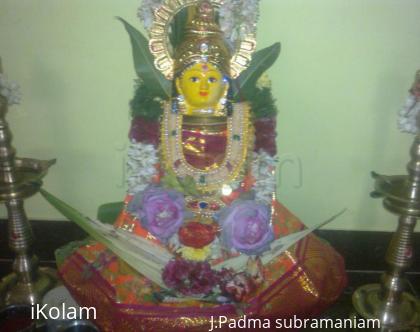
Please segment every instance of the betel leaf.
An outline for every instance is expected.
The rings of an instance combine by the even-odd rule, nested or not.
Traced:
[[[278,57],[280,53],[280,43],[276,43],[271,46],[267,47],[256,52],[253,56],[249,66],[246,70],[244,70],[236,80],[234,95],[234,100],[237,101],[241,99],[241,96],[245,96],[249,91],[255,87],[257,81],[266,70],[272,66]]]
[[[151,93],[163,98],[170,97],[171,86],[170,81],[166,79],[160,71],[155,68],[153,55],[150,52],[147,38],[143,36],[140,32],[122,18],[117,17],[123,24],[130,37],[131,44],[135,69],[137,74],[147,86]]]

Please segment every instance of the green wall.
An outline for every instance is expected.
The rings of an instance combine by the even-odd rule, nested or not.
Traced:
[[[278,141],[280,164],[278,197],[308,225],[316,224],[344,207],[348,208],[347,214],[327,227],[337,229],[370,230],[395,230],[396,218],[383,210],[380,201],[369,198],[373,183],[369,172],[373,170],[388,174],[404,173],[412,136],[397,132],[396,115],[404,101],[415,72],[420,66],[420,0],[262,0],[258,32],[259,48],[281,40],[282,51],[278,61],[270,71],[279,110],[278,123]],[[136,13],[139,0],[0,0],[0,54],[7,75],[21,84],[24,98],[21,106],[11,108],[8,118],[14,134],[13,143],[21,156],[58,159],[45,181],[45,187],[88,215],[95,216],[97,206],[102,203],[121,200],[124,195],[124,163],[129,121],[128,102],[132,96],[134,73],[128,36],[114,16],[121,16],[140,28]],[[26,202],[27,212],[31,219],[56,219],[63,218],[37,195]]]

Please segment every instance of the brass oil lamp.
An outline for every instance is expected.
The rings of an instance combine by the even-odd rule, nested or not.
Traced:
[[[0,307],[15,304],[30,304],[41,303],[42,297],[47,291],[55,286],[57,278],[54,270],[46,268],[38,269],[38,259],[32,252],[32,246],[34,238],[31,226],[27,218],[24,208],[24,200],[37,193],[42,184],[41,180],[47,173],[49,167],[54,164],[55,160],[44,161],[32,159],[15,157],[16,151],[11,144],[12,134],[5,118],[8,108],[8,103],[5,97],[0,96],[0,202],[6,205],[8,216],[8,231],[9,247],[15,254],[13,265],[13,273],[3,278],[0,282]],[[0,74],[2,72],[0,60]]]
[[[410,151],[411,159],[407,165],[408,175],[387,176],[374,173],[375,187],[372,197],[383,198],[384,209],[399,216],[398,228],[394,234],[388,248],[385,259],[388,265],[388,269],[382,276],[381,284],[371,284],[360,287],[353,295],[353,305],[358,316],[367,319],[381,319],[381,331],[406,331],[415,332],[420,330],[420,301],[406,291],[406,281],[403,274],[411,265],[414,258],[413,245],[413,234],[417,221],[420,216],[420,134],[418,130],[420,123],[419,112],[416,117],[413,119],[417,134],[416,135]],[[420,70],[411,91],[411,98],[417,98],[413,105],[420,103]],[[414,92],[417,86],[419,96]],[[410,111],[415,111],[413,107]]]

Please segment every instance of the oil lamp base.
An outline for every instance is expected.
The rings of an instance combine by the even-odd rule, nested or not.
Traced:
[[[382,285],[378,284],[368,284],[357,289],[352,298],[354,308],[358,317],[366,319],[379,319],[381,322],[381,328],[376,331],[388,331],[386,332],[397,331],[403,331],[420,332],[420,301],[410,294],[406,292],[401,293],[399,300],[393,299],[387,299],[383,297]]]
[[[4,277],[0,282],[0,307],[7,306],[13,304],[32,304],[41,303],[45,293],[58,285],[58,280],[57,273],[55,269],[43,267],[38,269],[35,279],[32,282],[28,283],[19,282],[16,274],[12,273]]]

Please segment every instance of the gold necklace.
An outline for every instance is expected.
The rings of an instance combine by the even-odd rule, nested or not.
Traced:
[[[236,179],[243,169],[252,137],[250,134],[249,111],[249,106],[245,103],[240,103],[234,104],[233,114],[227,118],[227,143],[225,155],[223,162],[217,167],[206,170],[195,168],[186,161],[183,151],[182,132],[183,118],[182,114],[172,112],[169,102],[164,107],[164,111],[161,132],[161,148],[165,167],[174,171],[177,176],[182,178],[188,175],[193,177],[199,191],[208,193],[219,190],[224,184],[228,184]]]

